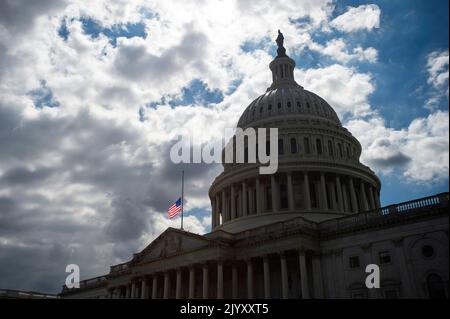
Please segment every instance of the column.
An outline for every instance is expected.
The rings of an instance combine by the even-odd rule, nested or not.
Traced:
[[[264,256],[263,257],[264,278],[264,293],[265,299],[270,299],[270,277],[269,260],[267,255],[266,255]]]
[[[134,299],[136,296],[136,283],[133,281],[131,285],[131,297],[129,298]]]
[[[141,283],[141,299],[148,299],[148,289],[146,279],[147,278],[143,278],[142,282]]]
[[[372,210],[376,209],[376,206],[373,194],[373,189],[372,185],[369,185],[368,187],[369,193],[369,197],[370,209]]]
[[[271,188],[272,206],[272,212],[274,213],[278,211],[278,204],[277,187],[275,178],[275,174],[272,174],[271,177]]]
[[[321,173],[320,176],[321,190],[322,208],[322,209],[327,210],[329,209],[327,202],[328,202],[328,199],[326,185],[324,173]]]
[[[342,193],[342,189],[339,175],[336,175],[336,179],[335,182],[337,195],[338,209],[339,212],[344,212],[344,206]]]
[[[233,184],[231,184],[231,201],[231,219],[235,219],[236,217],[236,213],[235,196],[235,188]]]
[[[377,188],[374,188],[374,192],[375,200],[377,207],[377,208],[381,208],[380,198],[379,193],[376,189]]]
[[[158,280],[157,278],[157,274],[155,274],[153,275],[152,286],[152,299],[157,299],[157,290],[158,286],[157,284]]]
[[[189,294],[188,298],[190,299],[194,299],[195,297],[195,269],[192,265],[189,269]]]
[[[304,192],[305,206],[305,210],[311,210],[311,200],[310,193],[309,182],[308,173],[306,172],[304,172]]]
[[[248,214],[254,214],[254,201],[253,192],[253,188],[250,184],[247,189],[248,196],[249,210]]]
[[[182,297],[182,270],[181,268],[177,268],[176,273],[176,299],[181,299]]]
[[[237,299],[238,297],[238,274],[237,267],[236,263],[233,263],[232,268],[232,297],[233,299]]]
[[[365,267],[369,264],[376,263],[376,262],[372,256],[372,245],[371,243],[360,246],[364,252],[364,257],[363,255],[364,261],[362,266],[365,271]],[[368,291],[368,298],[371,299],[376,299],[377,297],[377,290],[379,289],[373,288],[369,289],[367,289]]]
[[[372,187],[372,194],[375,204],[375,208],[381,208],[380,201],[380,197],[378,195],[377,189],[374,187]]]
[[[281,266],[281,271],[282,291],[282,298],[284,299],[288,299],[289,297],[288,277],[288,272],[287,267],[286,256],[284,252],[280,254]]]
[[[215,214],[216,220],[216,226],[220,226],[220,199],[219,195],[216,195],[216,216]]]
[[[330,194],[331,200],[331,204],[330,209],[332,209],[338,211],[338,206],[337,201],[335,189],[336,191],[336,189],[334,181],[333,181],[328,184],[328,191]]]
[[[223,224],[226,220],[227,222],[226,207],[226,193],[224,188],[222,191],[222,222]]]
[[[343,183],[342,186],[343,201],[344,211],[346,212],[350,212],[349,204],[349,200],[347,194],[347,187],[345,183]]]
[[[261,187],[259,177],[257,176],[255,180],[256,198],[256,214],[261,214],[262,210],[261,195]]]
[[[293,187],[292,178],[292,174],[293,173],[289,172],[287,174],[287,182],[288,200],[289,210],[293,211],[295,209],[294,204],[294,198]]]
[[[308,278],[306,263],[305,253],[304,250],[299,250],[299,262],[301,283],[302,299],[309,299],[309,295]]]
[[[314,298],[319,299],[324,297],[323,294],[323,281],[322,277],[321,264],[320,255],[316,254],[314,254],[312,258],[313,279],[314,287]]]
[[[223,263],[220,259],[217,263],[217,299],[223,299]]]
[[[166,271],[164,274],[164,286],[163,299],[169,299],[170,293],[170,275],[169,271]]]
[[[248,299],[253,299],[253,270],[252,263],[251,259],[247,259],[247,295]]]
[[[415,289],[413,287],[413,280],[410,280],[410,275],[408,270],[406,257],[404,253],[403,238],[399,238],[394,240],[393,240],[395,247],[395,253],[394,257],[397,262],[399,267],[397,267],[403,271],[400,271],[402,291],[400,297],[414,298],[414,293]]]
[[[246,181],[242,182],[242,202],[243,216],[247,216],[248,215],[247,206],[247,192]]]
[[[203,282],[202,280],[203,288],[203,293],[202,295],[203,299],[208,299],[209,291],[209,279],[208,268],[208,264],[204,263],[202,268],[203,270]]]
[[[360,180],[360,190],[362,202],[362,210],[365,211],[369,210],[369,208],[366,193],[364,185],[365,184],[363,180]]]
[[[350,194],[352,207],[352,211],[353,213],[357,213],[358,212],[358,208],[356,195],[353,182],[353,180],[350,176],[349,180]]]
[[[215,198],[213,197],[211,200],[211,226],[213,230],[216,226],[216,216],[215,218],[216,212]]]

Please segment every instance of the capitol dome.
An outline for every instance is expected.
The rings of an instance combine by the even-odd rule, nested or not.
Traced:
[[[212,230],[219,229],[229,232],[235,233],[280,221],[284,221],[301,216],[307,220],[318,222],[379,208],[380,204],[379,196],[381,184],[374,172],[360,162],[361,146],[357,139],[342,125],[335,111],[323,98],[305,89],[294,80],[295,61],[287,56],[283,44],[283,37],[281,33],[277,39],[278,55],[269,65],[272,75],[272,83],[264,93],[248,105],[239,119],[237,127],[242,129],[253,128],[278,128],[278,171],[271,175],[259,175],[259,163],[223,163],[224,170],[214,181],[209,190],[209,195],[212,206]],[[229,141],[235,147],[235,137]],[[249,146],[245,140],[245,153]]]

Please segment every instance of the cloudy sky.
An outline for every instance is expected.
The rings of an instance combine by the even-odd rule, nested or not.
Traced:
[[[214,141],[221,139],[225,128],[235,126],[242,110],[270,85],[271,75],[267,65],[276,54],[275,39],[279,28],[284,32],[287,53],[297,62],[296,79],[299,84],[323,97],[334,107],[344,124],[359,140],[363,147],[362,161],[376,171],[383,183],[382,200],[383,205],[448,191],[449,132],[448,109],[449,94],[448,1],[379,1],[375,2],[314,0],[270,1],[145,1],[17,0],[0,2],[0,288],[22,289],[58,292],[64,282],[66,264],[79,264],[82,278],[106,274],[110,265],[126,261],[169,226],[179,226],[179,220],[168,221],[164,212],[180,192],[180,170],[186,170],[186,229],[198,233],[208,232],[210,222],[207,189],[221,169],[219,165],[173,165],[169,159],[169,151],[181,128]]]

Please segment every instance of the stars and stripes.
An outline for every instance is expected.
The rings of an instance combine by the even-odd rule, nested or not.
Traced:
[[[182,198],[180,197],[174,204],[170,206],[167,212],[169,217],[169,218],[173,218],[178,215],[179,211],[180,213],[182,209]]]

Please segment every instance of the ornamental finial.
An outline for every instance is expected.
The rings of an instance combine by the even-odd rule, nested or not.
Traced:
[[[285,57],[286,55],[286,50],[283,45],[284,41],[284,37],[282,33],[278,29],[278,35],[276,39],[277,47],[278,45],[277,53],[277,57]]]

